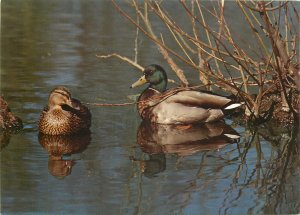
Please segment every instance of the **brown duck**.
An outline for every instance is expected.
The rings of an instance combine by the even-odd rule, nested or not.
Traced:
[[[147,66],[144,71],[144,75],[130,87],[133,88],[149,82],[149,86],[143,91],[138,100],[138,110],[141,117],[145,120],[153,123],[166,124],[186,124],[210,122],[214,122],[220,120],[224,117],[224,113],[228,110],[234,109],[242,105],[241,104],[235,103],[229,98],[210,93],[193,90],[189,88],[177,88],[166,90],[167,84],[167,76],[165,71],[160,65],[152,64],[154,65]]]
[[[41,115],[39,122],[39,131],[44,134],[55,135],[65,135],[74,134],[79,132],[89,130],[91,123],[91,114],[88,108],[85,106],[78,100],[71,97],[71,94],[67,88],[63,87],[55,87],[51,92],[48,101],[48,105],[44,109]]]
[[[22,121],[19,117],[15,116],[11,111],[6,101],[0,95],[0,130],[17,130],[22,129],[23,126]]]

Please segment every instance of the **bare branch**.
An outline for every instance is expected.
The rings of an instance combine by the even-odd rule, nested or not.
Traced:
[[[241,0],[243,1],[238,1],[240,2],[249,9],[257,12],[272,11],[274,11],[284,6],[288,3],[288,1],[284,2],[285,3],[279,5],[275,7],[262,9],[256,6],[255,8],[252,7],[247,4],[245,0]]]
[[[113,54],[103,55],[97,55],[96,53],[96,57],[104,59],[109,58],[115,57],[120,59],[128,63],[142,71],[144,70],[144,67],[143,67],[137,63],[132,60],[131,60],[128,58],[120,55],[116,53],[111,53]]]
[[[188,86],[188,82],[182,70],[178,68],[178,67],[173,60],[169,56],[168,52],[172,53],[174,55],[181,60],[189,65],[194,66],[190,62],[186,60],[174,51],[169,48],[164,44],[160,41],[157,38],[153,32],[150,24],[148,20],[147,11],[147,3],[143,4],[145,5],[145,16],[140,12],[135,1],[134,2],[136,8],[139,12],[138,12],[141,17],[146,25],[148,32],[144,29],[134,20],[126,13],[122,10],[114,0],[111,0],[116,9],[118,10],[120,14],[126,18],[131,22],[138,28],[150,39],[155,42],[158,46],[160,51],[169,64],[175,72],[178,77],[184,86]]]

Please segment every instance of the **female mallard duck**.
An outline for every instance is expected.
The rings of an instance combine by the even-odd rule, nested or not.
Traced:
[[[149,82],[149,85],[142,93],[139,97],[138,102],[138,110],[140,115],[143,119],[154,123],[167,124],[187,124],[203,122],[212,122],[217,121],[223,118],[225,110],[233,109],[240,106],[241,104],[234,103],[231,99],[217,95],[197,91],[187,88],[178,88],[166,90],[167,84],[167,74],[161,66],[153,64],[154,65],[147,66],[143,72],[145,74],[130,87],[133,88]]]
[[[44,134],[55,135],[65,135],[77,133],[81,131],[88,130],[91,124],[91,114],[89,110],[86,106],[82,105],[80,101],[71,97],[69,90],[64,87],[55,87],[51,92],[48,101],[48,105],[44,109],[41,115],[39,122],[39,131]]]
[[[0,96],[0,130],[4,130],[15,131],[22,129],[23,126],[22,121],[19,117],[15,116],[11,111],[7,103],[3,98],[4,97]]]

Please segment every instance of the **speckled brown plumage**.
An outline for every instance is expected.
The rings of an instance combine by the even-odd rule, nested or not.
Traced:
[[[44,109],[41,114],[39,122],[39,131],[42,133],[52,135],[65,135],[77,133],[84,130],[89,130],[91,123],[91,115],[89,109],[85,106],[78,100],[71,97],[71,93],[64,87],[57,87],[51,91],[49,96],[48,105]]]
[[[18,130],[22,128],[23,127],[21,119],[13,114],[8,106],[7,102],[0,96],[0,129],[7,130]]]

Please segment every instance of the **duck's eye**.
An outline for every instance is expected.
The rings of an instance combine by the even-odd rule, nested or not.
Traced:
[[[145,76],[149,76],[153,75],[154,71],[153,70],[149,70],[145,72]]]

